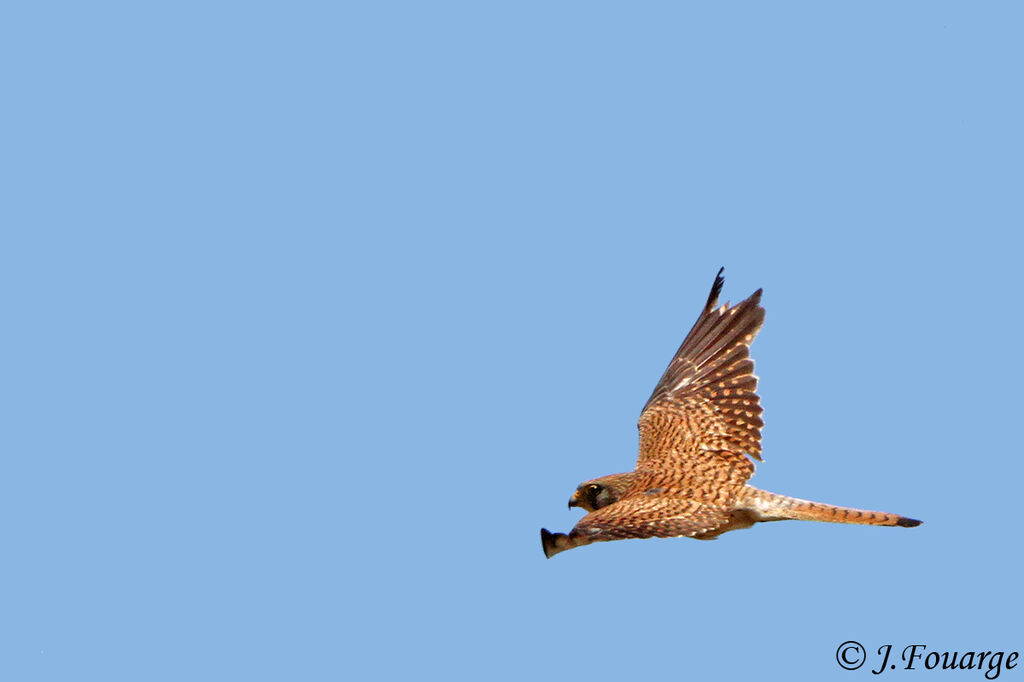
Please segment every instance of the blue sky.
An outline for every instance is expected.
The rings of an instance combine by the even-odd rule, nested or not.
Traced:
[[[0,292],[4,326],[0,675],[5,679],[584,679],[593,677],[875,679],[837,667],[834,651],[845,640],[946,650],[1020,650],[1019,529],[1019,303],[1022,164],[1019,5],[908,2],[824,6],[819,3],[552,3],[286,4],[60,5],[4,10],[0,50],[5,94]],[[773,492],[923,518],[915,530],[800,523],[768,524],[705,543],[682,539],[601,543],[544,560],[537,530],[568,531],[580,515],[565,502],[579,481],[633,467],[638,411],[699,311],[717,268],[726,266],[725,298],[737,301],[764,286],[767,321],[753,347],[765,410],[764,457],[752,483]]]

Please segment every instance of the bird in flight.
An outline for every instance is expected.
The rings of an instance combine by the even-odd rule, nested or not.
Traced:
[[[600,477],[580,484],[569,500],[569,507],[580,507],[588,512],[567,535],[541,530],[542,547],[548,559],[559,552],[596,542],[649,537],[689,537],[710,540],[728,531],[747,528],[758,522],[796,520],[908,527],[920,525],[921,521],[889,513],[860,510],[807,501],[757,489],[746,483],[754,471],[754,460],[761,461],[761,406],[749,347],[764,322],[765,310],[760,304],[761,288],[735,306],[717,304],[724,282],[721,269],[717,275],[704,309],[653,391],[639,418],[639,457],[634,471]]]

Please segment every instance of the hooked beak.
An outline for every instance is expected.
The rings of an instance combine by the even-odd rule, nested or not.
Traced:
[[[568,503],[568,507],[569,509],[580,506],[579,503],[579,491],[574,492]]]

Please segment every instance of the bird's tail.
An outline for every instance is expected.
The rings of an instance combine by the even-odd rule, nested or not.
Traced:
[[[745,498],[741,503],[745,509],[760,517],[760,521],[789,520],[797,520],[870,525],[912,527],[920,525],[922,521],[894,514],[836,506],[804,500],[764,491],[748,486],[745,491]]]

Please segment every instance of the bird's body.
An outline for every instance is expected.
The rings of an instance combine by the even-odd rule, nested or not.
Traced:
[[[720,270],[703,311],[666,370],[641,414],[639,457],[634,471],[589,480],[579,486],[568,505],[582,507],[589,512],[568,535],[541,530],[545,556],[594,542],[633,538],[685,536],[710,540],[725,532],[749,527],[758,522],[792,519],[890,526],[916,526],[921,522],[896,515],[820,504],[760,490],[746,483],[755,471],[753,459],[760,460],[761,407],[749,347],[764,321],[760,290],[736,306],[718,306],[718,297],[724,282]]]

